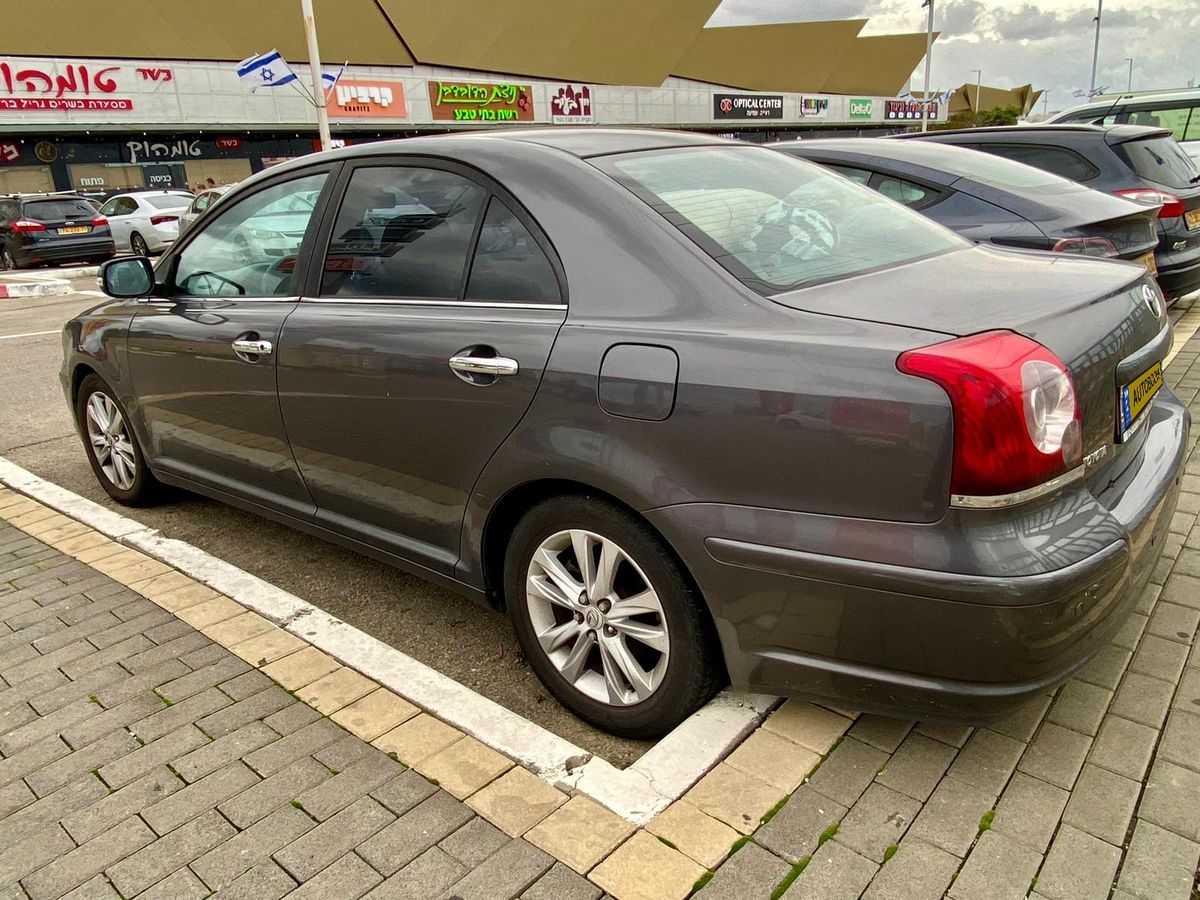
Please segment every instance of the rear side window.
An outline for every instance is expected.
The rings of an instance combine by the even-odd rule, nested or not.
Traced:
[[[917,208],[929,205],[936,199],[937,195],[931,190],[911,182],[890,176],[880,176],[874,187],[884,196],[910,207]]]
[[[986,152],[1028,165],[1074,181],[1086,181],[1098,175],[1100,171],[1079,154],[1065,148],[1052,146],[1025,144],[984,144],[979,148]]]
[[[44,222],[78,218],[86,218],[90,220],[96,214],[93,207],[81,199],[56,199],[31,201],[25,203],[23,216],[33,221]]]
[[[966,241],[926,218],[822,168],[783,153],[760,148],[720,146],[654,151],[600,158],[594,162],[660,213],[733,275],[755,291],[772,294],[967,247]]]
[[[493,195],[481,227],[465,295],[468,300],[523,303],[558,303],[561,297],[555,273],[548,258],[531,233],[506,204]]]
[[[321,296],[458,299],[486,193],[482,187],[456,173],[419,167],[376,166],[357,169],[352,176],[333,229],[321,283]]]
[[[1139,176],[1148,181],[1171,188],[1184,189],[1200,183],[1200,171],[1179,145],[1172,138],[1152,138],[1154,139],[1129,141],[1114,146],[1116,153],[1131,166]]]
[[[861,169],[838,164],[822,163],[829,169],[859,184],[866,185],[869,181],[871,176],[871,172]]]

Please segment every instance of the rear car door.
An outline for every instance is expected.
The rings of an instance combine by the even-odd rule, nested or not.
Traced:
[[[530,405],[566,311],[563,274],[548,240],[514,200],[478,172],[448,162],[395,160],[363,163],[344,173],[345,193],[321,245],[328,245],[321,272],[311,272],[306,293],[284,328],[278,371],[280,403],[289,438],[321,523],[445,575],[453,572],[465,507],[479,473]]]
[[[296,306],[299,283],[321,203],[308,206],[307,226],[288,244],[269,232],[271,207],[297,194],[324,199],[332,179],[330,165],[274,179],[224,206],[196,228],[162,263],[163,296],[151,298],[132,320],[128,341],[130,365],[138,405],[136,413],[152,465],[166,474],[213,487],[229,495],[307,518],[314,509],[289,448],[276,394],[276,351],[283,322]]]

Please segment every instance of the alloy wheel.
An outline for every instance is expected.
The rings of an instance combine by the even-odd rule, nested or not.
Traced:
[[[533,553],[526,576],[526,602],[534,634],[545,655],[567,682],[593,700],[616,706],[628,706],[647,700],[660,686],[669,661],[669,631],[661,600],[642,570],[628,553],[614,542],[590,531],[573,529],[548,536]]]
[[[86,408],[86,429],[89,442],[101,470],[106,478],[120,490],[127,491],[133,487],[137,473],[137,462],[133,444],[125,421],[115,402],[103,391],[96,391],[88,398]]]
[[[136,234],[131,238],[131,248],[135,256],[149,256],[149,249],[144,238],[140,235]]]

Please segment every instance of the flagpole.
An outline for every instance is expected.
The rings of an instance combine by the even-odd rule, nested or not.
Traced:
[[[1095,94],[1097,67],[1101,28],[1102,6],[1103,0],[1098,0],[1097,12],[1095,18],[1095,36],[1088,99],[1089,103],[1094,98]]]
[[[933,35],[934,0],[925,0],[928,8],[927,37],[925,61],[924,82],[921,131],[926,132],[928,128],[930,105],[931,58]]]
[[[332,145],[323,85],[320,59],[312,0],[301,0],[301,3],[313,90],[313,97],[322,149],[327,150],[331,149]]]

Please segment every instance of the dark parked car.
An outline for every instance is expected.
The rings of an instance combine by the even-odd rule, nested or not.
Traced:
[[[0,264],[5,268],[25,268],[44,263],[81,262],[95,263],[113,258],[115,251],[113,238],[107,221],[88,200],[75,195],[47,194],[0,196]]]
[[[769,145],[774,149],[821,164],[916,210],[976,242],[1135,261],[1153,269],[1157,242],[1156,209],[1093,190],[1036,168],[972,150],[950,146],[872,138],[803,140]]]
[[[760,147],[678,132],[544,129],[378,142],[286,162],[241,183],[153,266],[145,257],[110,261],[100,275],[113,300],[66,324],[62,383],[99,483],[120,503],[148,503],[161,483],[188,488],[276,518],[506,608],[532,667],[558,699],[589,721],[623,735],[654,736],[672,727],[728,680],[737,688],[825,697],[866,709],[973,721],[995,717],[1060,682],[1108,643],[1148,582],[1174,511],[1190,420],[1160,371],[1172,337],[1159,292],[1140,266],[974,244],[888,199],[803,161]],[[264,209],[318,191],[288,253],[253,237]]]
[[[1130,125],[1101,126],[1068,124],[1003,127],[931,132],[901,137],[964,146],[1022,162],[1071,179],[1098,190],[1159,207],[1159,245],[1156,251],[1157,277],[1161,289],[1170,301],[1200,288],[1200,169],[1173,139],[1169,130]]]

